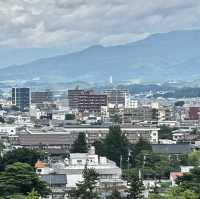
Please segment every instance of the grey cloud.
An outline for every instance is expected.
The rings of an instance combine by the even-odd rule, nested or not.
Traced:
[[[77,49],[89,46],[89,45],[98,44],[110,45],[119,44],[140,39],[152,33],[170,31],[178,29],[184,29],[199,28],[200,23],[198,19],[200,18],[200,2],[195,0],[189,0],[185,1],[181,0],[108,0],[19,0],[0,0],[0,45],[7,45],[13,47],[65,47],[69,49]]]
[[[88,3],[88,1],[86,0],[75,0],[71,1],[67,0],[55,0],[55,4],[58,8],[62,8],[63,10],[63,8],[68,9],[75,9],[81,6],[89,4]]]

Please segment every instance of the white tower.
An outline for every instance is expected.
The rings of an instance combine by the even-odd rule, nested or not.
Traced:
[[[111,75],[109,80],[110,84],[113,84],[113,79]]]

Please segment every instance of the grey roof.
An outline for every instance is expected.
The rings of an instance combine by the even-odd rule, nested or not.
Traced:
[[[78,158],[83,158],[87,159],[88,158],[88,154],[86,153],[70,153],[70,157],[71,159]]]
[[[112,126],[112,124],[103,123],[105,124],[97,125],[92,125],[88,124],[82,125],[64,125],[65,130],[66,129],[77,128],[85,129],[83,128],[93,128],[97,129],[100,128],[109,129],[110,126]],[[149,125],[139,125],[125,124],[121,124],[120,127],[123,128],[158,128],[155,126],[147,124]]]
[[[65,149],[61,148],[63,149],[51,148],[46,148],[45,151],[46,152],[49,154],[54,155],[64,155],[69,153],[69,151]]]
[[[59,133],[53,134],[48,134],[43,133],[39,134],[20,134],[19,137],[19,144],[23,146],[27,146],[44,145],[64,145],[71,144],[73,143],[75,139],[72,134],[57,134]]]
[[[55,166],[53,167],[57,174],[62,174],[71,175],[82,174],[82,173],[84,169],[84,164],[82,168],[76,168],[76,165],[73,169],[73,167],[69,167],[61,168]],[[94,166],[96,172],[101,175],[112,174],[116,174],[121,175],[121,169],[117,167],[111,167],[99,168]]]
[[[191,146],[193,145],[189,144],[185,143],[187,144],[152,144],[152,146],[153,152],[158,153],[173,154],[185,154],[191,151],[193,147]]]
[[[41,176],[41,180],[47,183],[48,184],[52,183],[50,184],[52,185],[65,185],[67,183],[66,176],[65,174],[52,174],[50,175],[43,175]]]

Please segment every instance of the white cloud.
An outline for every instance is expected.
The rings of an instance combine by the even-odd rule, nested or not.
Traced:
[[[189,0],[185,1],[181,0],[108,0],[19,0],[0,0],[0,45],[15,47],[65,47],[68,49],[77,49],[89,46],[95,44],[102,44],[106,45],[121,44],[143,38],[147,35],[158,32],[166,32],[179,29],[184,29],[199,28],[200,22],[200,2],[196,0]]]

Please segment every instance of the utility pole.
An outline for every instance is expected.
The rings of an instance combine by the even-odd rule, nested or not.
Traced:
[[[120,155],[120,167],[122,170],[122,155]]]

